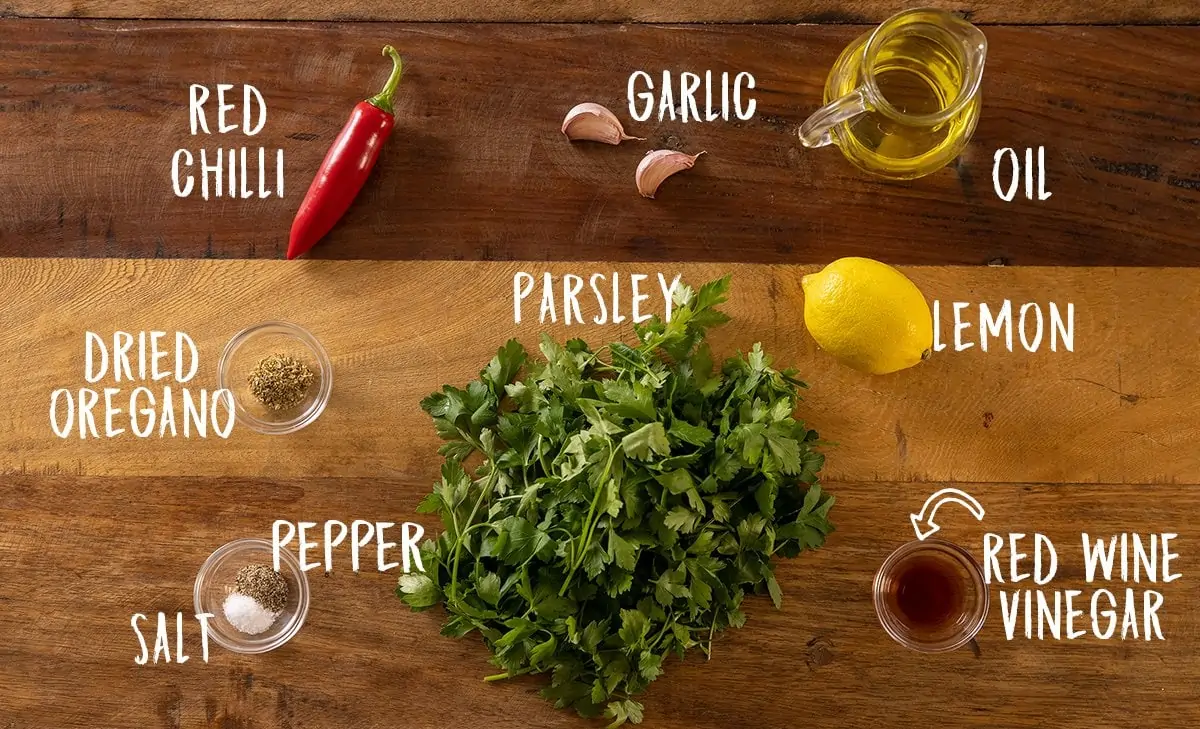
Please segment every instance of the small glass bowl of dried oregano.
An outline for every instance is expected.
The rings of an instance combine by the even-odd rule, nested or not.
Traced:
[[[258,432],[266,434],[282,434],[294,432],[315,421],[325,407],[332,389],[332,365],[324,348],[312,334],[297,325],[280,321],[270,321],[252,326],[236,334],[226,346],[218,364],[219,386],[232,392],[237,420]]]

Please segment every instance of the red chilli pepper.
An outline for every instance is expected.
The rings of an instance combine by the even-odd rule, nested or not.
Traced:
[[[393,60],[393,70],[381,92],[355,106],[349,119],[327,153],[294,219],[290,233],[287,258],[291,260],[307,252],[327,234],[344,214],[359,192],[376,162],[382,147],[391,134],[394,124],[393,98],[402,75],[402,61],[394,46],[383,47],[383,54]]]

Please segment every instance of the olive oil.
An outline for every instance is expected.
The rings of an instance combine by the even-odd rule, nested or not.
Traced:
[[[801,140],[809,147],[834,142],[851,162],[872,174],[899,179],[912,179],[936,171],[954,159],[968,142],[976,126],[980,110],[979,88],[986,51],[986,39],[977,28],[954,16],[935,10],[910,10],[894,16],[872,32],[859,37],[842,52],[826,82],[824,97],[826,105],[801,128]]]

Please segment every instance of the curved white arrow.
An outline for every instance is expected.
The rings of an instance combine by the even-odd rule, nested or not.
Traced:
[[[955,488],[944,488],[931,495],[925,502],[919,514],[909,514],[917,538],[922,541],[937,532],[941,527],[933,521],[934,515],[939,507],[946,503],[952,502],[962,505],[978,520],[982,520],[985,515],[985,511],[980,502],[970,495],[963,491]]]

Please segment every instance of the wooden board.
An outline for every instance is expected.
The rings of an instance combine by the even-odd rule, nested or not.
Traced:
[[[429,459],[409,478],[78,478],[35,476],[10,477],[0,495],[4,579],[0,581],[0,679],[6,688],[0,719],[15,729],[42,727],[281,729],[405,726],[415,729],[594,726],[553,708],[537,696],[539,679],[484,685],[487,652],[475,639],[452,640],[438,636],[438,613],[412,614],[392,595],[395,574],[351,573],[345,559],[328,575],[309,573],[314,597],[306,626],[286,647],[258,657],[240,657],[214,649],[207,664],[201,663],[198,634],[185,633],[189,663],[135,666],[138,645],[128,622],[134,613],[190,611],[193,575],[210,551],[233,537],[267,536],[274,518],[409,520],[437,465]],[[870,601],[872,573],[891,550],[913,536],[907,517],[934,488],[928,483],[826,483],[840,500],[832,513],[838,528],[825,549],[784,563],[779,570],[785,605],[776,613],[765,598],[750,601],[747,627],[718,639],[712,661],[672,659],[645,697],[647,727],[700,729],[751,726],[779,729],[836,722],[837,727],[907,729],[931,726],[1089,729],[1112,725],[1114,715],[1133,717],[1142,726],[1190,726],[1200,721],[1193,693],[1200,671],[1192,657],[1200,646],[1193,572],[1200,534],[1194,524],[1200,489],[1179,485],[1088,486],[993,484],[970,487],[989,511],[982,525],[947,506],[943,533],[979,555],[983,530],[1046,534],[1059,551],[1059,577],[1045,589],[1124,589],[1121,583],[1084,583],[1079,534],[1175,531],[1173,570],[1185,576],[1168,584],[1129,586],[1162,592],[1161,625],[1165,640],[1006,640],[999,604],[1001,585],[992,585],[993,609],[973,651],[923,657],[892,643],[877,624]]]
[[[4,12],[19,17],[161,18],[417,21],[585,22],[593,21],[678,22],[739,22],[859,23],[882,20],[898,10],[897,5],[879,0],[802,0],[798,2],[783,0],[705,0],[701,2],[632,0],[416,0],[404,3],[349,0],[243,3],[227,0],[191,5],[158,0],[9,0]],[[1095,0],[1054,0],[1046,3],[1029,0],[976,0],[972,2],[928,0],[925,5],[963,13],[977,23],[1195,23],[1200,17],[1196,8],[1186,0]]]
[[[703,260],[822,263],[850,253],[920,264],[1200,265],[1194,226],[1200,199],[1200,119],[1185,80],[1200,72],[1195,29],[1110,27],[987,28],[991,51],[983,88],[985,111],[972,145],[956,164],[916,183],[884,183],[860,175],[834,149],[803,151],[795,137],[797,126],[817,105],[826,73],[838,52],[866,26],[699,26],[171,23],[7,20],[0,41],[0,190],[0,256],[276,258],[282,256],[291,219],[313,173],[355,101],[375,91],[387,72],[378,50],[386,41],[399,45],[411,61],[398,104],[399,126],[358,203],[314,256],[334,258],[415,259]],[[650,140],[618,147],[568,143],[557,131],[566,109],[588,99],[610,105],[627,123],[626,86],[631,71],[665,69],[752,73],[756,80],[757,115],[741,124],[628,123],[629,131]],[[285,149],[285,197],[250,200],[177,198],[172,191],[171,165],[174,152],[247,146],[254,169],[257,149]],[[188,84],[253,83],[266,97],[269,119],[260,134],[190,135]],[[993,152],[1046,146],[1048,200],[1002,202],[992,188]],[[639,158],[652,146],[709,152],[692,171],[669,180],[655,202],[637,196],[632,177]]]
[[[517,271],[554,273],[558,292],[563,274],[591,275],[620,273],[623,314],[630,316],[627,274],[648,274],[649,307],[661,299],[656,272],[697,284],[732,271],[731,324],[713,333],[715,351],[722,357],[760,341],[780,365],[793,364],[813,386],[800,413],[830,442],[827,477],[839,481],[1200,483],[1200,400],[1194,340],[1200,303],[1200,272],[1184,269],[906,268],[928,298],[940,300],[942,338],[952,346],[916,368],[886,377],[860,376],[820,352],[804,330],[799,277],[813,267],[767,266],[565,264],[432,262],[105,261],[12,259],[0,261],[0,292],[9,324],[0,333],[0,370],[9,407],[0,453],[0,472],[11,474],[129,475],[415,477],[426,472],[438,442],[418,400],[447,383],[465,385],[509,336],[535,347],[540,330],[602,342],[630,335],[629,325],[590,325],[600,308],[585,293],[580,309],[588,325],[537,324],[538,293],[524,303],[522,325],[513,323],[513,277]],[[334,360],[335,392],[326,413],[311,427],[286,437],[267,437],[236,427],[229,439],[55,437],[48,416],[51,393],[58,388],[122,388],[116,406],[140,383],[84,382],[85,330],[109,337],[113,331],[185,330],[200,349],[199,373],[189,386],[216,388],[217,358],[228,339],[245,326],[277,318],[294,320],[317,334]],[[1038,352],[1026,353],[1014,331],[1014,351],[953,350],[952,301],[971,302],[974,321],[963,340],[979,342],[978,303],[998,311],[1003,301],[1040,303],[1048,323]],[[1049,352],[1049,302],[1075,305],[1075,352]]]
[[[443,383],[467,381],[505,337],[628,337],[628,325],[538,324],[535,293],[519,326],[511,317],[513,273],[643,274],[656,309],[658,272],[696,282],[733,272],[732,323],[712,336],[722,354],[758,341],[813,384],[801,413],[831,442],[823,485],[839,498],[828,548],[780,565],[784,609],[752,599],[747,627],[719,639],[713,661],[672,661],[646,696],[646,727],[721,729],[733,726],[922,729],[932,726],[1019,729],[1199,725],[1195,561],[1200,464],[1196,342],[1200,255],[1195,229],[1200,191],[1200,117],[1196,115],[1200,7],[1189,0],[928,0],[984,26],[991,44],[976,140],[953,166],[916,183],[880,183],[856,173],[835,150],[802,151],[795,128],[817,106],[826,72],[843,46],[900,7],[877,0],[461,0],[173,3],[162,0],[0,0],[0,393],[0,729],[239,729],[593,727],[538,698],[538,678],[484,685],[487,651],[476,641],[438,637],[440,613],[411,614],[392,594],[397,574],[352,573],[341,549],[333,573],[309,572],[314,600],[305,629],[282,650],[249,658],[218,649],[202,664],[196,632],[187,625],[188,664],[136,666],[132,614],[191,613],[194,574],[210,551],[235,537],[268,537],[273,519],[431,521],[413,511],[437,473],[436,441],[417,400]],[[980,553],[984,531],[1047,534],[1059,549],[1059,577],[1043,589],[1125,592],[1120,582],[1085,584],[1079,534],[1173,533],[1175,583],[1128,585],[1162,592],[1164,641],[1006,639],[998,583],[987,625],[969,651],[923,657],[896,646],[879,627],[870,602],[872,574],[887,554],[914,535],[908,516],[945,485],[967,489],[988,509],[982,524],[951,504],[937,512],[942,535]],[[230,439],[57,439],[46,416],[53,389],[83,387],[84,331],[186,330],[201,348],[196,387],[214,388],[217,354],[235,330],[269,318],[293,319],[314,331],[331,351],[336,374],[333,401],[317,423],[297,434],[269,439],[238,427]],[[950,301],[1036,303],[1075,304],[1075,352],[944,352],[908,373],[872,379],[841,368],[816,349],[802,327],[800,275],[850,253],[897,262],[943,310],[942,337],[953,338]],[[276,262],[304,188],[352,105],[384,80],[383,42],[400,45],[407,59],[397,130],[358,204],[314,256],[338,261]],[[758,114],[737,124],[631,123],[624,91],[632,70],[754,73]],[[172,153],[244,146],[286,150],[285,199],[178,200],[170,190]],[[255,84],[266,96],[270,119],[257,137],[189,135],[188,84]],[[1047,147],[1049,201],[1001,203],[992,190],[992,155],[998,147]],[[557,131],[564,110],[585,99],[609,104],[644,142],[614,148],[566,144]],[[653,203],[635,196],[631,171],[650,146],[708,151],[696,169],[672,179]]]

